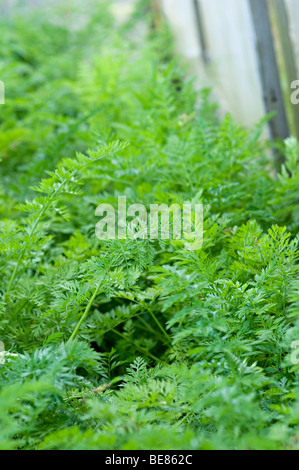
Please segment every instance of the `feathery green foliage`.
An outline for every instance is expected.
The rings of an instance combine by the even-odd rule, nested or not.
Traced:
[[[1,22],[0,55],[1,80],[6,84],[6,105],[1,107],[0,126],[0,338],[7,352],[0,352],[0,449],[299,449],[299,369],[294,342],[299,341],[298,233],[299,229],[299,143],[291,137],[284,143],[285,163],[276,177],[268,145],[260,141],[261,124],[247,131],[229,116],[219,123],[207,89],[198,95],[173,54],[171,38],[165,26],[155,32],[148,3],[143,0],[127,23],[117,24],[105,3],[90,2],[81,14],[78,4],[61,12],[61,6],[44,14],[30,13]],[[117,197],[125,194],[129,204],[181,204],[188,202],[204,204],[204,237],[202,249],[188,252],[180,241],[137,239],[97,240],[95,208],[103,202],[117,206]]]

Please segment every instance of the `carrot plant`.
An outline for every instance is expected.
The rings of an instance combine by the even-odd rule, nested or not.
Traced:
[[[282,143],[286,160],[276,176],[268,144],[260,140],[263,123],[248,131],[228,116],[220,121],[206,89],[198,93],[173,53],[171,37],[165,25],[155,31],[148,2],[141,1],[129,21],[117,24],[107,3],[92,2],[80,13],[80,5],[53,8],[47,14],[33,11],[1,22],[0,55],[0,79],[6,84],[6,104],[0,106],[0,346],[0,449],[299,449],[298,394],[299,295],[298,291],[299,169],[299,144],[293,137]],[[200,204],[204,205],[203,246],[191,252],[178,240],[135,238],[98,240],[95,233],[97,206],[101,203],[117,206],[118,197],[125,195],[129,204]]]

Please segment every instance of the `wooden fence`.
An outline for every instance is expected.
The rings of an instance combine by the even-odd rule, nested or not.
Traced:
[[[299,107],[291,103],[291,83],[295,80],[299,80],[299,0],[160,0],[160,4],[175,33],[178,51],[184,56],[190,65],[192,71],[198,78],[198,85],[211,87],[222,111],[229,112],[244,125],[251,126],[268,113],[274,113],[269,125],[269,133],[272,138],[284,138],[292,134],[299,137]]]
[[[268,113],[275,113],[269,124],[269,133],[272,138],[284,138],[291,134],[299,136],[299,105],[292,104],[290,99],[292,92],[291,85],[295,80],[299,80],[299,0],[148,0],[155,8],[160,7],[173,28],[177,42],[178,51],[186,58],[194,75],[198,77],[198,85],[212,88],[215,97],[223,113],[230,112],[238,121],[250,127]],[[29,8],[42,3],[47,4],[58,0],[0,0],[0,14],[8,14],[18,2]],[[116,14],[125,15],[127,6],[134,4],[136,0],[111,0],[116,8]]]

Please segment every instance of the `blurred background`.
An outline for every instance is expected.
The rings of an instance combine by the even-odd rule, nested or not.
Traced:
[[[279,138],[283,139],[291,134],[299,137],[299,107],[291,104],[291,83],[299,78],[299,0],[146,0],[157,16],[157,24],[165,17],[174,34],[177,51],[188,66],[190,71],[196,78],[196,86],[210,88],[222,114],[229,112],[241,123],[247,126],[252,126],[267,114],[274,113],[270,122],[268,135],[274,139]],[[58,0],[1,0],[1,15],[12,15],[17,8],[25,10],[40,6],[45,8]],[[111,6],[114,13],[120,21],[128,17],[133,10],[136,0],[111,0]],[[83,9],[88,9],[88,1],[83,3],[75,0]],[[63,5],[63,0],[58,3]]]

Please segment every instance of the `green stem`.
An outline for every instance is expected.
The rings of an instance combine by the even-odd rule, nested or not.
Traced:
[[[94,301],[99,292],[101,286],[101,282],[100,282],[97,287],[86,308],[77,325],[67,343],[67,345],[68,345],[73,342],[73,341],[76,337],[82,324],[87,316]]]

